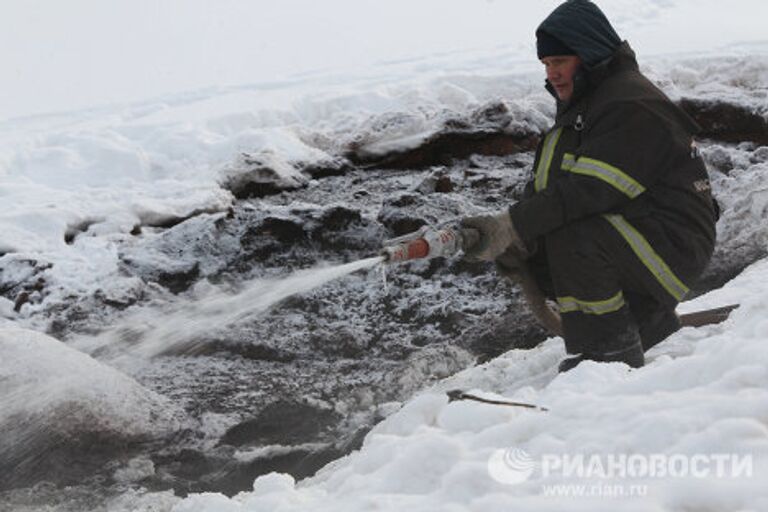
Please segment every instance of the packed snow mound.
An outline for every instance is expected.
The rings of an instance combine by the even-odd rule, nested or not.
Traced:
[[[314,477],[297,483],[288,475],[274,473],[256,479],[253,490],[230,499],[218,494],[193,495],[175,505],[174,512],[329,510],[506,510],[767,510],[768,492],[764,484],[768,475],[768,370],[764,364],[768,355],[768,289],[768,260],[759,261],[723,288],[683,305],[687,311],[738,301],[741,305],[724,324],[683,329],[649,352],[647,366],[634,371],[622,364],[584,363],[562,376],[554,370],[564,354],[561,339],[551,339],[535,350],[514,350],[484,365],[463,371],[411,400],[369,433],[361,450],[328,465]],[[548,407],[548,412],[463,401],[449,403],[444,391],[459,387],[488,398],[523,401]],[[576,460],[582,456],[581,474],[553,466],[552,460]],[[641,464],[621,466],[621,456]]]
[[[685,97],[731,103],[745,106],[768,119],[768,61],[768,55],[755,55],[726,58],[699,57],[687,59],[660,59],[642,67],[643,71],[655,80],[670,97],[676,100]]]
[[[159,435],[177,427],[180,414],[176,407],[163,397],[144,388],[131,378],[42,333],[16,328],[0,329],[0,405],[0,429],[4,433],[0,442],[0,450],[10,450],[27,440],[45,434],[46,430],[55,431],[57,436],[77,435],[85,433],[106,433],[125,438]],[[14,439],[10,432],[23,433],[25,439]]]

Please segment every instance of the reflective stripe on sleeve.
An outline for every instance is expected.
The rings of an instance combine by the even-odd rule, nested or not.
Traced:
[[[620,290],[616,295],[608,299],[599,301],[584,301],[571,296],[563,297],[557,297],[557,302],[561,313],[566,313],[578,311],[587,314],[600,315],[617,311],[623,307],[625,303],[623,294]]]
[[[689,292],[689,288],[677,277],[666,263],[656,252],[642,234],[628,222],[622,215],[614,214],[603,215],[622,236],[627,242],[637,256],[670,295],[680,302],[685,296]]]
[[[562,132],[562,128],[558,128],[548,134],[545,138],[536,171],[534,183],[534,190],[538,192],[545,189],[547,185],[549,176],[549,172],[554,153],[559,139]]]
[[[576,159],[573,154],[565,154],[561,167],[564,170],[577,174],[589,176],[602,180],[612,186],[632,199],[633,199],[645,191],[645,187],[628,175],[619,169],[611,165],[601,161],[582,156]]]

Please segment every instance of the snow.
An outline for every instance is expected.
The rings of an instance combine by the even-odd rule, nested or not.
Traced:
[[[223,184],[232,179],[271,179],[280,187],[312,186],[302,168],[334,161],[354,146],[362,157],[414,148],[453,119],[468,119],[485,105],[501,101],[508,107],[511,131],[541,131],[550,123],[555,110],[533,53],[533,28],[560,1],[520,2],[445,0],[358,2],[294,0],[269,4],[197,0],[154,2],[75,0],[64,3],[5,0],[0,7],[0,60],[4,63],[0,121],[0,270],[9,282],[45,278],[52,292],[16,314],[13,302],[0,296],[0,428],[10,417],[26,416],[31,436],[44,434],[52,416],[65,433],[97,426],[122,436],[159,435],[176,427],[175,406],[116,370],[44,334],[33,332],[34,314],[78,296],[130,294],[138,279],[120,273],[120,250],[131,252],[134,228],[144,225],[147,240],[156,236],[150,226],[202,212],[221,216],[235,201]],[[130,490],[110,505],[111,510],[241,511],[262,510],[564,510],[767,510],[768,376],[766,365],[768,260],[762,260],[723,288],[681,305],[681,312],[741,302],[726,324],[680,331],[650,353],[648,366],[632,372],[620,364],[583,364],[563,376],[553,372],[563,353],[561,340],[552,339],[532,351],[515,351],[450,377],[402,404],[379,405],[387,418],[366,437],[363,449],[325,467],[316,477],[296,483],[290,475],[272,474],[256,479],[253,489],[232,499],[216,494],[194,494],[182,501],[170,494]],[[599,3],[638,52],[643,70],[672,97],[728,100],[768,117],[768,42],[765,37],[766,3],[762,0],[741,0],[726,4],[713,0],[608,0]],[[493,480],[488,463],[509,447],[535,458],[548,454],[752,454],[755,476],[733,480],[712,478],[624,479],[607,483],[649,485],[649,494],[628,499],[544,496],[543,486],[585,482],[535,471],[517,486]],[[767,212],[766,152],[713,144],[704,149],[709,160],[723,165],[711,178],[724,208],[718,231],[731,244],[768,248]],[[466,353],[450,348],[420,353],[400,386],[415,389],[423,373],[449,375],[468,364]],[[446,389],[471,389],[478,395],[547,405],[549,412],[447,401]],[[287,289],[257,281],[248,297],[263,308],[308,284],[300,272]],[[152,460],[137,457],[115,472],[115,479],[129,484],[155,472]],[[237,319],[236,299],[214,288],[197,290],[208,304]],[[226,430],[235,419],[209,414],[204,421],[212,439]],[[243,164],[243,152],[267,165],[275,174],[266,177]],[[270,445],[239,454],[246,460],[294,448]],[[139,263],[153,266],[163,254],[147,251],[134,255]],[[194,319],[195,303],[175,313],[179,322]],[[313,283],[318,286],[343,273],[331,268]],[[173,321],[160,334],[173,335]]]
[[[137,482],[155,473],[154,463],[150,459],[143,457],[136,457],[128,462],[127,466],[119,469],[115,472],[114,477],[116,481],[123,483]]]
[[[730,58],[715,59],[702,57],[692,57],[684,59],[660,58],[642,69],[645,73],[660,84],[667,95],[674,99],[685,96],[708,100],[727,101],[746,106],[751,110],[768,117],[768,95],[765,84],[768,84],[768,56],[761,52],[749,56],[735,54]]]
[[[269,82],[284,83],[333,72],[340,82],[355,69],[382,77],[410,75],[425,69],[465,67],[492,49],[505,49],[504,60],[497,63],[500,68],[523,56],[528,62],[533,50],[533,29],[560,1],[556,0],[521,2],[454,0],[391,0],[385,4],[371,0],[352,2],[327,0],[320,5],[312,0],[291,0],[266,4],[233,1],[169,0],[165,2],[114,0],[107,5],[97,0],[71,0],[66,4],[5,0],[0,7],[0,61],[4,62],[3,76],[4,93],[0,102],[0,119],[140,100],[150,97],[215,87]],[[765,41],[765,4],[760,0],[738,0],[738,8],[728,9],[716,0],[603,0],[600,4],[623,37],[635,42],[643,55],[677,52],[708,52],[739,42]],[[697,28],[680,33],[680,27],[689,27],[694,20]],[[474,67],[481,69],[487,65],[481,61]]]
[[[183,218],[199,211],[225,211],[234,200],[230,192],[220,187],[228,180],[266,180],[288,188],[307,185],[308,179],[299,170],[308,165],[324,165],[354,145],[361,157],[412,148],[441,129],[448,119],[471,118],[471,113],[489,102],[502,100],[509,107],[509,132],[545,130],[555,112],[550,96],[539,87],[540,71],[499,71],[495,53],[473,62],[464,70],[446,74],[432,65],[414,76],[381,84],[379,77],[351,77],[343,85],[310,77],[285,86],[228,88],[143,102],[131,106],[9,121],[0,124],[0,198],[15,207],[0,210],[0,252],[13,259],[32,258],[54,264],[46,274],[57,285],[86,294],[95,290],[128,286],[121,278],[113,279],[118,260],[114,245],[128,241],[135,226],[158,224],[166,219]],[[750,58],[710,57],[703,69],[699,60],[651,60],[647,70],[672,96],[721,97],[765,111],[767,57]],[[249,176],[240,153],[252,155],[276,173],[272,176]],[[65,235],[78,235],[70,245],[65,242]],[[489,66],[484,73],[478,71],[482,64]]]
[[[63,436],[75,436],[82,433],[104,433],[124,439],[159,435],[178,429],[180,412],[169,400],[144,388],[132,379],[112,368],[42,333],[16,328],[0,329],[0,415],[0,427],[5,434],[0,445],[0,460],[7,462],[45,448],[47,444],[39,438],[55,442]]]
[[[301,510],[535,510],[762,510],[768,507],[768,495],[764,483],[768,477],[768,371],[765,366],[768,332],[768,289],[768,261],[758,262],[724,287],[687,304],[692,310],[738,298],[742,305],[724,325],[684,329],[650,352],[646,367],[634,371],[622,364],[586,363],[563,375],[555,374],[556,363],[564,356],[561,340],[553,339],[531,351],[513,350],[488,363],[461,372],[420,393],[368,433],[362,449],[325,467],[314,477],[297,483],[288,475],[274,473],[256,479],[253,492],[244,492],[231,499],[215,494],[193,495],[174,506],[174,512]],[[591,479],[535,470],[515,485],[494,479],[491,472],[500,470],[494,457],[507,448],[516,448],[535,460],[564,454],[602,457],[639,455],[689,458],[722,454],[751,456],[751,474],[745,468],[742,476],[684,476],[663,478],[622,476],[604,477],[593,471]],[[444,391],[458,387],[488,398],[516,400],[548,406],[547,412],[462,401],[449,403]],[[570,485],[574,488],[589,485],[607,489],[618,485],[627,493],[635,486],[647,486],[647,495],[610,498],[602,496],[560,497],[547,494]]]

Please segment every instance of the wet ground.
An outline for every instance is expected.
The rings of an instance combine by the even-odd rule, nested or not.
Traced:
[[[366,431],[425,385],[514,347],[530,347],[547,337],[530,316],[515,288],[497,277],[491,266],[441,258],[387,269],[385,283],[379,269],[358,272],[279,302],[263,314],[232,325],[217,325],[214,317],[203,344],[193,351],[172,351],[149,359],[121,361],[117,368],[179,405],[187,415],[183,427],[171,437],[128,442],[94,438],[66,439],[37,468],[0,485],[0,510],[22,510],[53,506],[52,510],[96,510],[110,499],[144,489],[177,493],[212,491],[232,494],[249,489],[255,477],[272,471],[288,472],[299,478],[310,475],[325,464],[359,446]],[[48,332],[66,342],[86,333],[93,334],[151,304],[180,304],[194,295],[195,287],[206,281],[233,291],[253,278],[277,278],[322,262],[343,263],[376,255],[384,239],[484,210],[499,209],[520,195],[533,155],[529,152],[506,157],[477,157],[423,170],[352,170],[312,181],[306,188],[240,201],[228,215],[203,215],[166,229],[147,230],[121,249],[123,270],[141,278],[148,285],[121,298],[92,296],[53,306],[45,313]],[[723,191],[727,219],[713,265],[698,289],[714,287],[766,253],[759,243],[752,243],[743,227],[751,224],[749,204],[740,204],[735,192],[749,188],[746,173],[764,168],[763,152],[756,146],[721,146],[712,142],[702,148],[711,164],[718,164],[712,186]]]

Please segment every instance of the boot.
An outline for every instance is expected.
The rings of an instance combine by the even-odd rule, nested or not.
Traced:
[[[681,328],[680,319],[673,309],[659,308],[651,314],[639,321],[639,330],[642,341],[643,349],[646,351],[663,341],[672,334]]]
[[[595,360],[603,362],[623,362],[633,368],[638,368],[644,366],[645,363],[643,346],[638,336],[637,341],[632,345],[619,350],[604,353],[596,355],[594,359]]]
[[[584,360],[590,360],[600,362],[623,362],[633,368],[638,368],[644,366],[644,352],[642,343],[637,329],[634,325],[630,325],[625,332],[615,338],[611,345],[617,349],[598,351],[586,351],[581,354],[564,359],[559,365],[557,370],[561,373],[566,372],[575,367]]]
[[[664,304],[645,294],[624,292],[630,307],[631,314],[638,327],[644,350],[647,351],[664,340],[673,333],[680,329],[681,325],[679,318],[675,312],[675,304]]]

